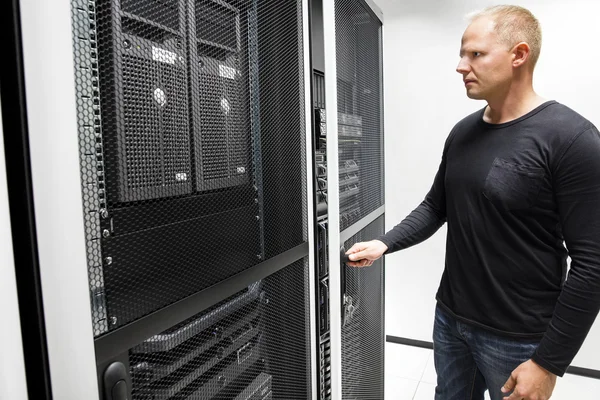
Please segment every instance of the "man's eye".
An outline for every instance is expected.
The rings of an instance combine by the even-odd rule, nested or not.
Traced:
[[[473,52],[473,56],[476,57],[478,57],[482,54],[479,52]]]

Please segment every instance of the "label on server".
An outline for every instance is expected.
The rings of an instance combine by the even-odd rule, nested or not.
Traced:
[[[234,68],[229,67],[224,65],[219,65],[219,73],[221,77],[229,79],[235,79],[237,72],[238,71]]]
[[[152,46],[152,56],[154,61],[157,61],[165,63],[174,64],[177,59],[177,54],[173,52],[163,49]]]

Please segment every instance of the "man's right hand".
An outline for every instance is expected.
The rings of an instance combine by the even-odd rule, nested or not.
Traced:
[[[345,263],[349,266],[356,267],[364,267],[371,266],[373,262],[380,258],[388,248],[384,243],[378,240],[372,240],[372,241],[357,243],[352,246],[346,253],[349,257],[350,262]]]

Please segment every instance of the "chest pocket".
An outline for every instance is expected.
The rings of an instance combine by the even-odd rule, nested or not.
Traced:
[[[518,210],[530,208],[535,204],[543,182],[544,174],[544,169],[535,167],[530,167],[511,163],[496,157],[486,178],[483,190],[484,196],[498,208],[504,210]]]

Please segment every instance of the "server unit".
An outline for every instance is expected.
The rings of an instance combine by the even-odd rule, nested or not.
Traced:
[[[201,398],[213,398],[226,389],[233,389],[230,385],[237,380],[257,363],[261,357],[262,331],[262,309],[265,293],[261,289],[259,282],[238,295],[215,307],[210,311],[180,324],[162,333],[149,338],[130,351],[130,358],[133,398],[145,398],[162,399],[194,397]],[[257,367],[251,382],[262,373]]]
[[[142,1],[132,0],[101,0],[89,3],[92,47],[91,58],[95,59],[91,69],[94,100],[102,105],[93,117],[95,129],[102,130],[101,140],[97,144],[98,152],[104,156],[99,163],[99,178],[106,181],[108,199],[111,203],[153,199],[190,193],[192,188],[189,118],[191,111],[188,104],[188,73],[186,43],[185,3],[179,0],[169,0],[161,4],[151,0]]]
[[[256,118],[259,114],[259,90],[256,82],[258,75],[255,66],[258,61],[257,47],[255,43],[257,34],[256,2],[244,0],[240,1],[194,0],[190,5],[190,46],[189,50],[192,84],[192,97],[195,145],[195,153],[197,180],[197,189],[201,191],[234,186],[250,182],[253,168],[252,161],[252,139],[259,126]]]

